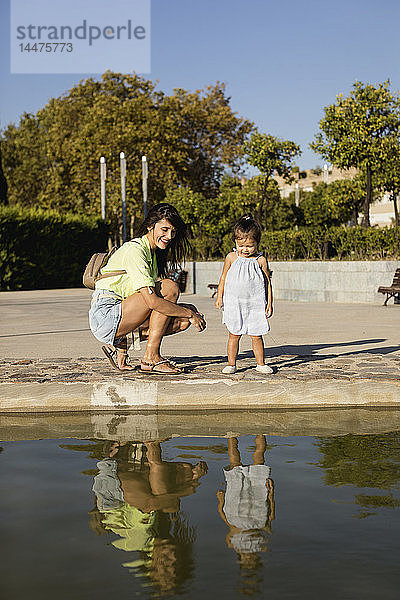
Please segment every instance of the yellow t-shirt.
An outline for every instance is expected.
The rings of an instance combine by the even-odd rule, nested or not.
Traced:
[[[110,258],[107,264],[101,270],[101,274],[117,270],[125,270],[126,274],[106,278],[98,280],[95,285],[95,289],[109,290],[125,298],[137,292],[143,287],[150,286],[154,286],[157,278],[157,264],[155,255],[151,251],[149,241],[146,235],[123,244]]]
[[[121,538],[111,542],[116,548],[127,551],[142,551],[151,552],[154,545],[154,539],[157,533],[158,516],[156,512],[144,513],[137,508],[125,502],[120,508],[102,511],[104,516],[102,520],[103,524],[106,529],[110,530]]]

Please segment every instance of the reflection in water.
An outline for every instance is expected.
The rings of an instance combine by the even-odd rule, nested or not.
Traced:
[[[137,575],[146,575],[163,592],[175,590],[187,579],[191,576],[193,569],[192,546],[195,538],[195,532],[180,512],[180,498],[193,494],[199,484],[199,478],[207,473],[207,465],[203,460],[194,465],[188,462],[167,462],[162,459],[160,442],[134,443],[121,444],[108,442],[104,446],[105,458],[97,463],[99,472],[94,478],[93,490],[96,497],[96,506],[91,512],[91,527],[98,533],[111,531],[120,537],[112,543],[114,547],[127,552],[138,552],[140,557],[130,561],[126,561],[122,564]]]
[[[400,490],[400,432],[395,432],[386,434],[363,436],[351,435],[329,438],[317,438],[317,446],[323,458],[315,465],[325,469],[324,481],[328,485],[337,486],[352,485],[362,488],[376,488],[390,491],[389,495],[355,494],[354,503],[362,508],[356,516],[362,518],[375,514],[378,507],[396,508],[400,506],[400,499],[393,497],[393,492]]]
[[[242,580],[241,591],[246,594],[255,593],[260,582],[257,573],[262,565],[260,559],[259,553],[267,551],[267,541],[268,535],[271,531],[271,522],[275,516],[274,491],[274,483],[270,476],[270,467],[265,465],[264,456],[266,449],[266,439],[264,435],[256,435],[255,440],[255,448],[252,465],[242,465],[237,437],[228,438],[228,445],[229,467],[223,470],[226,481],[226,491],[221,490],[217,491],[218,503],[218,512],[229,529],[225,539],[229,548],[233,548],[238,556]]]
[[[107,534],[126,572],[133,573],[137,582],[155,595],[189,594],[196,600],[218,588],[219,597],[264,596],[267,590],[275,597],[335,597],[373,598],[380,594],[382,587],[393,592],[397,568],[394,556],[398,547],[398,516],[400,481],[400,432],[378,435],[351,435],[327,438],[284,438],[269,446],[266,462],[266,438],[262,435],[239,438],[241,444],[255,439],[250,461],[239,450],[238,437],[222,438],[177,438],[165,447],[163,456],[160,442],[106,442],[99,440],[61,447],[85,452],[97,462],[98,470],[81,471],[94,476],[95,507],[90,513],[90,527],[99,535]],[[275,517],[274,485],[269,465],[279,474],[279,513],[273,525],[273,545],[271,525]],[[181,510],[181,497],[192,496],[209,467],[208,477],[202,479],[201,495],[188,500],[189,519]],[[360,510],[358,518],[379,512],[384,519],[353,520],[353,501]],[[217,492],[218,510],[214,493],[220,480],[225,482]],[[108,560],[110,549],[107,543],[104,548],[104,561]],[[125,579],[115,575],[125,594]],[[226,455],[228,449],[229,467],[221,468]],[[355,589],[355,582],[365,581],[365,585]],[[335,586],[340,571],[340,592]],[[321,467],[324,471],[324,487],[321,483]],[[390,528],[383,520],[390,517]],[[238,590],[235,585],[237,575],[239,579]],[[340,491],[330,486],[343,486]],[[190,523],[199,523],[196,529]]]

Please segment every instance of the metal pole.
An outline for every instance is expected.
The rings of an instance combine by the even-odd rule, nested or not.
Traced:
[[[101,189],[101,216],[103,220],[106,220],[106,162],[105,157],[102,156],[100,159],[100,167]]]
[[[326,183],[328,183],[328,166],[325,162],[323,169],[323,181]]]
[[[147,188],[148,169],[148,165],[146,156],[142,156],[142,179],[143,201],[143,206],[144,218],[146,218],[148,211]]]
[[[121,182],[121,190],[122,212],[122,225],[123,231],[122,229],[123,244],[127,239],[127,225],[126,202],[126,160],[124,152],[120,152],[120,160]]]
[[[299,185],[297,182],[295,185],[295,203],[297,209],[299,206]],[[295,229],[298,230],[298,225],[297,226],[296,224]]]

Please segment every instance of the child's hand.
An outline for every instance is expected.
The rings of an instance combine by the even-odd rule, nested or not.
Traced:
[[[218,297],[217,298],[215,302],[215,306],[217,309],[221,309],[223,305],[223,301],[222,298]]]
[[[272,479],[270,478],[269,477],[266,481],[266,486],[268,490],[268,492],[273,492],[274,490],[274,483]]]
[[[267,306],[265,310],[266,317],[269,318],[271,317],[273,313],[273,309],[272,306]]]

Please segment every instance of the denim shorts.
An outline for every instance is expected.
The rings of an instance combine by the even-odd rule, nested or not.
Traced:
[[[122,312],[122,298],[113,292],[108,290],[100,290],[96,289],[93,293],[92,298],[91,307],[89,311],[89,322],[90,328],[94,336],[101,342],[107,344],[114,344],[116,332],[120,323]]]

